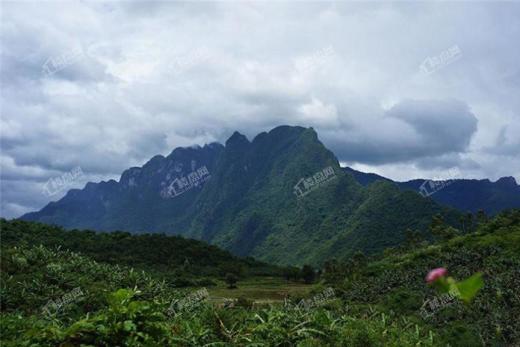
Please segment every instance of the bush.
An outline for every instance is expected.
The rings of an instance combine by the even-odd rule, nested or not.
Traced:
[[[244,297],[239,297],[237,300],[235,305],[239,307],[243,307],[244,308],[249,309],[253,308],[254,304],[254,300],[249,299]]]
[[[236,284],[238,280],[238,277],[235,275],[231,273],[227,273],[229,274],[226,274],[225,280],[228,285],[228,289],[233,289],[237,288]]]

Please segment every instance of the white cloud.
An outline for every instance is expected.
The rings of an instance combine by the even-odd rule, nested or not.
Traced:
[[[315,127],[322,141],[345,162],[381,171],[392,177],[412,175],[434,176],[447,167],[456,167],[468,176],[497,178],[502,175],[513,175],[520,181],[518,130],[520,122],[520,68],[519,64],[520,4],[514,3],[281,3],[246,3],[33,2],[6,2],[2,4],[2,75],[1,115],[2,215],[11,217],[23,209],[42,207],[47,201],[26,187],[80,165],[90,178],[115,177],[127,167],[142,164],[156,154],[168,154],[174,147],[224,140],[236,129],[251,137],[282,123]],[[439,55],[456,44],[463,54],[458,59],[426,76],[420,74],[420,64],[428,57]],[[47,76],[42,65],[51,58],[59,69]]]
[[[314,126],[316,125],[329,127],[334,126],[338,124],[338,116],[336,106],[332,104],[324,104],[320,99],[313,98],[309,103],[304,104],[299,107],[299,110],[302,115],[300,119],[303,123],[306,123]]]

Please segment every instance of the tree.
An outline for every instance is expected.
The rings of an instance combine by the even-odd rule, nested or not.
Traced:
[[[460,224],[461,222],[461,227],[464,234],[466,233],[466,227],[465,225],[466,217],[465,215],[461,215],[459,218]]]
[[[469,233],[473,231],[473,214],[471,212],[467,212],[466,215],[466,224],[467,232]]]
[[[431,233],[438,238],[442,238],[444,228],[445,228],[444,218],[440,214],[436,214],[438,215],[433,216],[432,221],[429,228],[430,228]]]
[[[421,239],[421,235],[418,231],[408,228],[405,232],[405,243],[408,248],[413,247],[420,243]]]
[[[335,272],[338,265],[337,259],[333,258],[329,260],[325,260],[323,268],[325,274],[330,273],[331,273]]]
[[[188,271],[190,267],[190,263],[188,259],[189,258],[185,258],[184,262],[182,266],[182,270],[185,272],[187,272]]]
[[[479,225],[481,224],[485,224],[487,222],[488,218],[484,210],[480,209],[477,213],[477,221]]]
[[[337,273],[338,273],[338,263],[337,261],[334,257],[333,259],[325,261],[324,265],[323,266],[323,278],[326,283],[331,283],[335,282]]]
[[[446,240],[448,240],[458,235],[460,232],[459,230],[450,226],[446,227],[442,230],[442,232],[441,237]]]
[[[237,288],[236,284],[238,280],[238,278],[235,274],[231,273],[227,273],[225,279],[225,280],[228,285],[228,289],[232,289]]]
[[[300,278],[301,274],[300,269],[296,267],[294,267],[290,266],[292,267],[287,267],[283,269],[283,274],[284,278],[288,281],[292,280],[296,281]]]
[[[313,268],[309,265],[304,265],[301,271],[303,280],[304,279],[305,284],[309,284],[313,282],[315,278],[315,272]]]
[[[434,216],[430,225],[430,230],[432,234],[439,239],[446,240],[450,239],[459,234],[459,230],[445,224],[444,219],[440,214]]]
[[[351,260],[353,261],[353,265],[357,268],[364,266],[367,260],[365,256],[361,251],[357,251],[352,255]]]

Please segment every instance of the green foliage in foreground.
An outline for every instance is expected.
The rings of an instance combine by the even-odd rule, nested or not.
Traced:
[[[520,285],[520,210],[503,214],[484,224],[474,233],[409,251],[398,249],[373,262],[360,256],[354,259],[355,267],[344,268],[339,264],[329,264],[323,277],[335,288],[336,298],[310,308],[297,310],[296,305],[258,307],[245,301],[232,308],[221,308],[206,302],[188,305],[172,314],[168,310],[172,300],[185,300],[193,290],[180,290],[158,280],[152,275],[123,266],[99,263],[87,257],[68,251],[51,249],[41,246],[2,247],[1,284],[2,312],[0,319],[3,346],[361,346],[508,346],[520,343],[520,298],[517,291]],[[446,267],[453,278],[461,281],[478,272],[483,273],[484,285],[470,303],[455,301],[443,306],[428,317],[422,317],[420,313],[424,303],[437,295],[433,288],[426,285],[424,278],[428,271],[437,267]],[[84,294],[50,314],[41,311],[47,302],[64,296],[78,286]],[[324,289],[318,285],[314,292],[319,293]]]
[[[169,287],[142,272],[136,272],[131,269],[98,263],[87,258],[68,251],[52,250],[40,246],[29,248],[9,248],[2,251],[2,314],[0,320],[3,346],[203,346],[207,345],[218,346],[336,346],[341,345],[364,346],[368,343],[377,346],[433,345],[434,334],[396,315],[390,315],[370,309],[363,313],[349,314],[348,307],[339,302],[307,311],[272,306],[268,308],[250,308],[238,306],[232,309],[217,308],[205,303],[169,316],[167,310],[171,300],[186,297],[187,293]],[[60,297],[79,286],[85,295],[49,315],[41,310],[48,300]]]
[[[459,237],[433,245],[426,245],[410,251],[396,249],[380,260],[356,267],[328,262],[329,272],[323,276],[336,285],[345,301],[362,305],[370,304],[379,306],[386,312],[394,312],[401,315],[416,315],[425,302],[434,302],[439,296],[434,288],[425,284],[425,276],[431,269],[441,267],[448,269],[449,275],[460,281],[458,285],[462,299],[469,302],[457,301],[442,305],[430,316],[422,320],[427,327],[437,333],[445,345],[459,346],[464,343],[468,346],[483,345],[499,346],[510,345],[520,342],[520,274],[520,210],[514,210],[500,215],[479,227],[475,233]],[[480,272],[484,282],[483,288],[481,283]]]

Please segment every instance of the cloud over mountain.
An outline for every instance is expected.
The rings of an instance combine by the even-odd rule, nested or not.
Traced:
[[[457,168],[467,177],[515,176],[520,182],[520,164],[516,129],[520,128],[519,46],[515,44],[520,34],[520,3],[449,3],[395,4],[314,3],[187,3],[79,2],[69,3],[7,2],[2,4],[1,106],[1,216],[13,217],[41,207],[50,199],[40,193],[45,182],[80,165],[85,175],[73,183],[79,188],[89,180],[117,178],[126,167],[140,165],[155,154],[168,154],[174,147],[225,141],[236,129],[250,137],[281,124],[314,126],[324,144],[333,150],[342,162],[398,179],[439,175],[447,168]],[[429,57],[439,63],[426,75],[420,65]],[[456,46],[461,52],[453,59],[444,59],[443,53]]]

